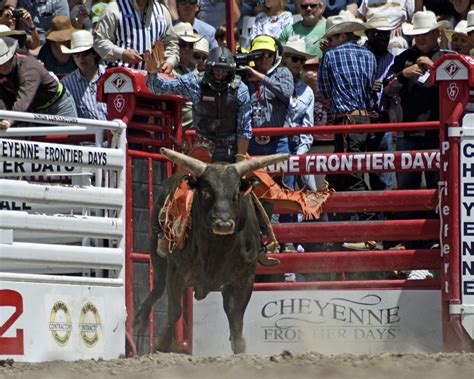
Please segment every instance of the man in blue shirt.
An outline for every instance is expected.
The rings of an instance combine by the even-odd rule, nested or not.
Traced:
[[[247,86],[235,75],[236,65],[231,52],[225,48],[219,47],[212,50],[206,62],[206,69],[203,75],[196,72],[189,73],[174,79],[166,79],[158,75],[159,70],[158,61],[155,57],[155,52],[146,51],[144,56],[147,72],[147,84],[151,92],[157,94],[172,94],[184,97],[193,103],[193,123],[197,133],[201,140],[210,141],[207,145],[211,153],[213,162],[235,162],[236,155],[245,155],[252,135],[250,95]]]
[[[335,124],[363,124],[370,123],[369,111],[373,109],[372,92],[372,87],[374,83],[377,64],[374,54],[364,47],[357,44],[358,37],[353,33],[365,30],[365,26],[346,14],[328,17],[325,37],[329,47],[322,59],[319,70],[318,88],[322,96],[331,101],[331,111],[335,116]],[[367,147],[367,133],[348,133],[335,135],[335,152],[341,152],[356,153],[365,152]],[[364,191],[369,189],[364,179],[364,175],[359,173],[332,175],[328,180],[330,185],[338,191]],[[358,220],[358,216],[354,215],[350,217]]]

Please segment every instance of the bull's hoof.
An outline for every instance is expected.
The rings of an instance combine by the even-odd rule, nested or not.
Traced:
[[[265,266],[272,266],[280,264],[280,260],[275,258],[269,257],[265,252],[261,251],[262,252],[259,252],[257,259],[258,263]]]
[[[243,337],[239,337],[241,338],[231,338],[231,347],[234,354],[242,354],[246,352],[246,345],[245,341]]]

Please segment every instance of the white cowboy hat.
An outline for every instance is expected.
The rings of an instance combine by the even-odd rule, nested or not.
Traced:
[[[413,36],[424,34],[437,29],[446,29],[450,26],[448,21],[437,21],[435,13],[431,11],[419,11],[414,14],[412,19],[414,24],[406,23],[402,23],[402,28],[403,34]]]
[[[17,41],[10,46],[8,46],[4,39],[0,38],[0,65],[2,65],[6,63],[11,59],[12,59],[15,53],[17,46]]]
[[[61,49],[62,53],[67,54],[73,54],[78,53],[89,50],[93,47],[93,36],[91,32],[86,30],[79,30],[73,32],[71,36],[70,47],[69,49],[66,45],[61,45]]]
[[[454,29],[455,30],[446,30],[445,33],[447,38],[451,41],[454,34],[462,34],[466,36],[467,36],[467,24],[468,26],[467,20],[460,20]]]
[[[283,54],[289,54],[303,57],[306,59],[312,58],[314,56],[307,52],[306,45],[306,44],[303,38],[299,38],[299,36],[293,36],[288,39],[288,40],[283,46]]]
[[[468,12],[467,19],[467,24],[466,33],[468,33],[472,31],[474,31],[474,10],[472,10]]]
[[[376,13],[366,21],[365,25],[366,29],[374,29],[382,31],[391,31],[397,28],[402,22],[402,16],[396,17],[388,17],[384,14]]]
[[[328,17],[326,21],[326,31],[324,35],[320,39],[330,36],[343,33],[358,32],[365,31],[366,28],[361,20],[354,17],[351,12],[347,11],[342,11],[337,15]]]
[[[194,52],[199,52],[208,55],[209,53],[209,45],[208,41],[204,38],[202,38],[194,44]]]
[[[178,24],[174,25],[173,30],[178,37],[178,38],[183,40],[186,42],[194,43],[198,41],[202,38],[199,34],[195,33],[191,24],[183,22],[179,22]]]

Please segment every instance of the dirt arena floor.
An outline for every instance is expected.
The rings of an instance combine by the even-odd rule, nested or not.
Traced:
[[[198,378],[247,379],[251,378],[266,379],[324,378],[403,379],[407,378],[454,379],[474,378],[474,354],[455,353],[421,354],[336,355],[326,356],[317,353],[293,354],[289,351],[279,355],[267,356],[242,355],[227,357],[193,357],[184,355],[159,353],[140,357],[105,361],[100,360],[96,361],[60,362],[31,364],[7,361],[0,361],[0,378],[17,378],[40,379],[49,378],[56,379],[125,378],[135,379],[156,378]]]

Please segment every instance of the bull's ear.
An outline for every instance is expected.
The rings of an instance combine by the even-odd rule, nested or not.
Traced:
[[[246,192],[252,187],[254,188],[260,183],[257,177],[253,176],[249,177],[246,177],[242,179],[240,189],[241,192]]]
[[[185,180],[187,184],[190,189],[196,189],[197,185],[197,179],[194,177],[190,175],[183,177],[184,182]]]

